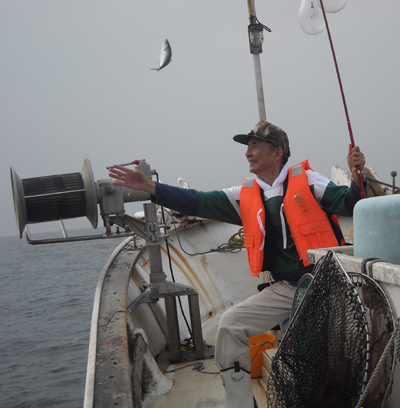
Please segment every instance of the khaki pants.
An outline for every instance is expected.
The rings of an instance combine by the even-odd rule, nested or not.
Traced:
[[[250,335],[257,336],[266,332],[289,318],[296,289],[295,285],[289,285],[286,281],[275,283],[269,287],[254,295],[228,310],[222,315],[219,324],[216,342],[216,353],[215,357],[217,365],[222,369],[231,367],[235,361],[239,362],[241,368],[250,371],[251,363],[249,352],[250,346],[247,342]]]

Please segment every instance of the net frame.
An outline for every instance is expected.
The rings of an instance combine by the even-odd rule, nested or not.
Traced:
[[[292,320],[304,297],[314,277],[312,273],[305,273],[301,278],[298,283],[297,287],[293,301],[292,308],[290,316],[290,321]]]
[[[387,399],[391,392],[396,361],[395,343],[390,341],[395,332],[395,318],[391,303],[382,287],[371,277],[364,273],[354,272],[347,272],[363,302],[366,313],[370,334],[370,360],[368,369],[367,380],[358,404],[364,408],[382,408],[386,406]]]
[[[364,272],[347,272],[350,278],[363,301],[369,328],[370,336],[370,359],[367,377],[367,381],[357,405],[366,408],[382,408],[386,406],[387,399],[391,392],[396,361],[395,343],[390,341],[391,337],[394,336],[395,324],[395,317],[391,303],[385,292],[379,284],[371,277]],[[312,282],[314,276],[310,273],[306,273],[299,281],[294,298],[291,315],[291,320],[302,301],[308,288]]]

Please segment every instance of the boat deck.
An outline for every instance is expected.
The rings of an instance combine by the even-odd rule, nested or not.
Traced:
[[[167,393],[150,399],[144,402],[143,406],[154,408],[175,408],[179,406],[183,408],[216,407],[224,407],[224,390],[218,369],[213,358],[194,362],[187,362],[176,364],[171,364],[168,368],[166,375],[174,381],[174,387]],[[259,406],[266,406],[265,390],[260,383],[260,379],[252,379],[253,393]]]
[[[187,408],[224,408],[225,394],[219,369],[216,364],[214,358],[171,364],[168,361],[168,354],[165,355],[157,360],[161,370],[165,372],[165,375],[174,381],[174,386],[168,393],[146,399],[143,403],[143,408],[174,408],[178,407]],[[259,407],[264,407],[267,405],[265,389],[262,384],[269,369],[263,357],[263,374],[264,378],[253,378],[252,381],[253,394],[257,401]],[[215,345],[216,327],[207,334],[205,339],[207,344]],[[282,337],[282,333],[277,331],[274,333],[279,343]]]

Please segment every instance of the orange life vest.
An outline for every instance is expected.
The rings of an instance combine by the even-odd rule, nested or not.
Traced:
[[[317,203],[309,187],[306,170],[311,169],[307,160],[290,168],[288,174],[288,187],[283,202],[283,207],[293,240],[300,258],[305,266],[309,265],[306,255],[308,249],[338,246],[338,242],[330,223],[327,214]],[[265,208],[261,197],[259,184],[253,178],[246,178],[243,183],[240,194],[240,208],[244,234],[244,244],[247,251],[251,275],[258,276],[262,269],[264,257],[265,227]]]
[[[338,246],[338,241],[332,228],[327,214],[319,205],[316,201],[309,187],[306,170],[312,170],[307,159],[297,165],[290,168],[288,175],[288,186],[284,200],[284,210],[294,242],[300,258],[305,266],[310,265],[307,259],[307,250],[311,249]]]
[[[247,251],[250,270],[252,275],[258,276],[262,269],[264,256],[265,228],[265,208],[261,197],[259,184],[253,178],[245,178],[240,193],[240,211],[242,220],[244,235],[244,245]]]

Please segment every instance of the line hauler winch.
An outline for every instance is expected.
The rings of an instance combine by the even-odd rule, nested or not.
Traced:
[[[146,239],[154,240],[154,230],[159,231],[159,228],[155,228],[143,221],[126,214],[124,204],[128,202],[146,201],[150,199],[150,194],[140,191],[112,185],[112,179],[94,180],[91,165],[88,159],[86,159],[80,172],[74,173],[21,179],[12,167],[10,168],[13,197],[16,220],[20,238],[25,230],[27,241],[32,244],[39,244],[113,238],[136,235]],[[98,205],[100,209],[100,213],[106,229],[106,234],[68,237],[63,224],[63,220],[83,217],[87,217],[93,228],[97,228],[98,220]],[[34,240],[30,238],[29,231],[26,225],[48,222],[58,220],[64,237],[58,238]],[[156,172],[152,170],[145,160],[131,162],[130,164],[137,164],[135,169],[144,173],[146,177],[151,178]],[[111,233],[112,224],[122,228],[124,232]]]

